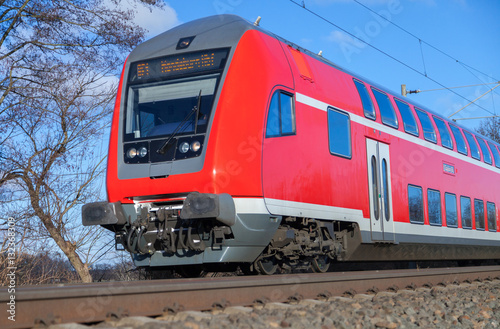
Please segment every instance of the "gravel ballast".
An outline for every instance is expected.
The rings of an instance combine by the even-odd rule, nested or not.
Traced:
[[[296,304],[269,303],[264,306],[246,307],[228,307],[224,311],[206,312],[195,312],[189,311],[157,318],[135,317],[125,318],[115,321],[99,323],[96,327],[103,328],[116,328],[147,329],[171,328],[175,329],[234,328],[248,329],[259,328],[319,328],[323,329],[344,328],[500,328],[500,280],[466,283],[458,285],[438,286],[430,288],[418,288],[414,290],[400,290],[396,292],[380,292],[376,294],[358,294],[348,297],[332,297],[325,301],[311,300],[303,300]],[[52,326],[52,328],[70,328],[71,324]]]

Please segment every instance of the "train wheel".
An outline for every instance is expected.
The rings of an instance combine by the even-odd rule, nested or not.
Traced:
[[[325,255],[321,255],[316,257],[311,260],[311,267],[314,272],[319,273],[323,273],[327,272],[330,266],[330,258]]]
[[[257,261],[256,264],[257,270],[262,274],[266,275],[270,275],[275,274],[278,268],[278,264],[277,259],[273,256],[270,257],[262,258]]]

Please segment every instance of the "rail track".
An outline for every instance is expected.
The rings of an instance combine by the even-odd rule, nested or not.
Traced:
[[[70,322],[85,323],[99,322],[111,317],[136,316],[155,316],[185,310],[195,310],[200,311],[239,305],[243,306],[258,303],[295,301],[304,298],[325,298],[338,295],[401,289],[497,278],[500,278],[500,266],[484,266],[480,267],[444,268],[407,270],[344,272],[332,272],[321,274],[306,273],[301,274],[266,276],[241,276],[217,278],[161,280],[133,282],[118,282],[17,287],[15,294],[15,322],[8,319],[5,311],[0,320],[0,328],[28,328],[53,324]],[[12,297],[3,290],[0,296],[0,304],[5,305]]]

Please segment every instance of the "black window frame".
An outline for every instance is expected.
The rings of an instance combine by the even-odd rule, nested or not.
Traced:
[[[437,134],[433,124],[427,112],[419,108],[415,107],[415,111],[419,120],[420,124],[422,128],[423,134],[424,139],[432,143],[437,144]],[[433,139],[429,137],[428,138],[429,131],[425,130],[427,129],[429,125],[432,129],[432,133],[435,137]],[[427,118],[424,121],[423,118]],[[424,127],[424,122],[426,123]]]
[[[364,82],[354,78],[353,80],[362,104],[363,109],[365,117],[372,120],[376,121],[376,111],[374,106],[373,101]],[[370,109],[371,107],[371,112],[369,111]]]
[[[382,183],[382,187],[384,195],[384,200],[383,204],[385,216],[385,220],[389,222],[391,215],[391,208],[389,194],[389,183],[388,179],[389,175],[388,163],[386,159],[384,158],[381,163],[382,175],[381,179]]]
[[[486,214],[488,226],[488,231],[493,232],[497,232],[497,228],[496,226],[497,220],[496,206],[494,202],[487,202],[486,205]],[[493,207],[493,212],[492,210],[493,217],[491,222],[490,219],[491,221],[490,214],[490,208],[491,204]],[[491,226],[495,227],[492,230]],[[492,223],[494,224],[490,226],[490,223]]]
[[[410,223],[415,224],[424,224],[425,220],[424,199],[423,193],[423,189],[422,187],[417,185],[409,184],[407,189],[408,195],[408,201],[409,217]],[[420,209],[413,209],[417,211],[412,211],[412,204],[410,198],[410,188],[415,190],[419,192],[420,196],[420,201],[419,208]],[[411,220],[414,218],[411,213],[419,213],[421,220]]]
[[[457,152],[462,154],[468,156],[469,152],[469,148],[462,131],[459,127],[455,126],[456,125],[449,124],[450,129],[454,137],[455,141],[457,145]],[[460,148],[461,144],[465,147],[465,151],[464,151]]]
[[[487,141],[487,143],[493,155],[494,163],[495,161],[495,166],[498,168],[500,168],[500,152],[496,146],[495,145],[495,144],[489,141]]]
[[[442,226],[442,213],[441,196],[440,191],[435,189],[428,188],[427,191],[427,206],[428,214],[429,224],[433,226]],[[431,210],[430,195],[431,191],[433,193],[437,193],[438,195],[438,200],[437,204],[439,205],[439,223],[433,222],[431,222]]]
[[[472,201],[470,197],[466,196],[460,196],[460,213],[462,228],[465,229],[472,229],[472,222],[473,218],[472,207]],[[468,218],[470,222],[470,225],[468,226],[464,225],[464,207],[463,200],[468,200],[469,210],[469,214],[468,212],[469,217]]]
[[[291,136],[296,135],[296,112],[295,99],[294,94],[281,89],[279,89],[274,91],[271,97],[271,101],[270,101],[267,113],[266,126],[266,132],[265,137],[268,138],[282,137],[287,136]],[[282,103],[281,96],[285,95],[291,99],[291,108],[292,114],[291,118],[293,129],[293,131],[289,133],[283,133],[282,112]],[[275,95],[278,95],[278,107],[279,129],[279,134],[268,134],[270,124],[271,114],[271,109]]]
[[[376,88],[372,87],[372,92],[375,98],[376,103],[377,103],[381,118],[383,124],[392,128],[397,129],[399,128],[399,124],[397,115],[393,105],[388,94]],[[387,112],[390,111],[393,116],[393,119],[386,115],[390,113]],[[378,98],[377,95],[379,95],[384,98]],[[394,124],[390,121],[394,120]]]
[[[490,165],[493,165],[493,160],[492,155],[486,144],[486,141],[476,135],[475,137],[481,151],[483,158],[483,162]]]
[[[350,115],[349,113],[333,107],[329,106],[327,110],[327,114],[328,134],[328,140],[329,150],[330,154],[336,156],[348,159],[352,159],[352,145],[351,122]],[[330,134],[332,125],[331,124],[331,118],[330,113],[337,113],[346,117],[347,117],[348,123],[348,135],[349,151],[349,155],[341,154],[343,153],[333,152],[332,149],[332,139]]]
[[[444,147],[453,150],[454,148],[454,143],[451,132],[447,126],[445,121],[439,117],[433,116],[433,119],[436,126],[438,130],[440,136],[441,144]],[[445,145],[443,142],[443,135],[447,136],[449,140],[451,143],[451,145]],[[444,128],[444,132],[443,130],[442,128]],[[442,126],[439,125],[442,124]]]
[[[474,218],[476,226],[476,230],[485,231],[485,213],[484,208],[485,210],[485,205],[484,200],[480,199],[474,199]],[[482,227],[478,227],[478,219],[482,220]],[[478,213],[478,209],[480,209],[482,214],[482,218],[480,217]],[[482,206],[480,207],[476,206],[476,201],[479,205],[479,202]],[[479,223],[481,223],[480,220]]]
[[[402,119],[405,132],[414,136],[419,137],[419,128],[414,114],[409,104],[395,97],[394,96],[394,101]],[[409,118],[411,118],[415,127],[415,131],[409,129],[407,126],[411,126],[411,122],[409,123],[407,122]],[[403,106],[404,110],[403,112],[401,109],[400,104]],[[405,114],[402,113],[404,112]]]
[[[473,134],[465,130],[463,130],[464,135],[470,150],[471,157],[477,160],[481,161],[481,154],[478,143],[477,142]],[[477,151],[477,155],[476,155],[474,151]],[[471,141],[469,138],[469,136],[472,140],[472,144]]]
[[[458,227],[458,213],[457,198],[456,194],[447,192],[445,192],[445,209],[446,225],[447,227],[456,228]],[[449,217],[448,198],[450,196],[452,196],[454,199],[455,222],[455,223],[450,225]]]

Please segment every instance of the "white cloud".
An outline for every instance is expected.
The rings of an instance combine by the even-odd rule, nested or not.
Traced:
[[[152,9],[144,5],[139,5],[134,9],[136,10],[135,19],[136,24],[148,30],[146,37],[148,39],[161,33],[179,24],[180,23],[178,19],[176,11],[166,2],[163,8],[154,8]]]
[[[358,40],[345,33],[338,30],[333,30],[326,38],[326,40],[330,42],[336,43],[340,45],[345,44],[349,44],[359,48],[364,48],[365,44]]]

